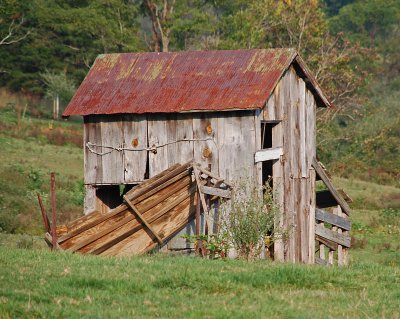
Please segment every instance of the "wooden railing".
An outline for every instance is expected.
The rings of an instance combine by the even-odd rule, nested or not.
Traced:
[[[350,212],[350,208],[347,202],[351,200],[344,192],[336,189],[333,185],[328,175],[325,170],[318,161],[314,159],[313,164],[317,178],[323,181],[327,188],[326,191],[317,192],[316,197],[316,206],[315,217],[316,221],[315,230],[316,250],[315,263],[323,265],[332,265],[336,264],[340,266],[344,266],[348,264],[348,250],[351,244],[351,238],[349,234],[351,227],[351,223],[348,218]],[[326,210],[327,207],[330,211]]]

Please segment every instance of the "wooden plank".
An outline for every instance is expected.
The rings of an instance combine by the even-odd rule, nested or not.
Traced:
[[[123,152],[121,151],[112,150],[111,152],[100,156],[102,161],[102,175],[96,176],[98,177],[96,183],[105,184],[124,184]],[[99,124],[101,128],[101,141],[100,145],[115,147],[124,147],[123,129],[121,116],[117,115],[109,116],[102,115],[101,121]],[[110,150],[102,148],[100,152],[106,152]]]
[[[254,159],[255,163],[271,160],[275,160],[280,158],[281,155],[283,155],[283,151],[282,147],[278,147],[276,148],[262,149],[258,151],[255,152]]]
[[[307,120],[306,113],[307,112],[306,107],[306,86],[304,80],[298,76],[297,77],[298,86],[299,92],[299,106],[297,110],[299,117],[299,128],[300,138],[298,142],[299,144],[299,159],[300,163],[301,177],[307,178],[309,173],[307,163],[306,137],[306,124]]]
[[[175,165],[172,170],[166,170],[167,173],[163,172],[159,174],[155,177],[142,184],[138,190],[133,189],[125,195],[129,198],[129,200],[136,204],[135,198],[141,197],[140,200],[143,200],[152,194],[152,192],[147,190],[151,187],[157,187],[165,183],[163,187],[164,187],[173,181],[173,177],[183,172],[191,167],[191,163],[187,163],[184,165]],[[59,244],[77,235],[82,232],[87,230],[120,213],[127,209],[127,205],[121,205],[116,208],[112,210],[98,218],[92,218],[89,223],[84,223],[81,227],[77,227],[63,236],[59,238],[58,242]],[[146,196],[142,196],[142,195],[146,194]]]
[[[149,157],[149,177],[152,177],[167,169],[169,167],[168,156],[168,146],[162,146],[169,142],[168,139],[167,114],[149,114],[147,118],[148,120],[148,142],[150,147],[155,146],[160,146],[156,149],[156,153],[150,152],[148,153]]]
[[[323,244],[330,249],[335,251],[337,250],[339,245],[336,243],[320,236],[319,235],[315,235],[315,240]]]
[[[351,237],[343,234],[339,234],[329,229],[324,227],[320,224],[315,226],[315,234],[319,236],[337,243],[347,247],[350,247],[351,243]]]
[[[314,157],[312,165],[316,171],[316,172],[331,192],[333,196],[341,207],[344,212],[348,215],[350,214],[350,208],[346,202],[342,197],[337,191],[335,187],[333,185],[323,169]]]
[[[84,129],[83,133],[84,153],[84,184],[92,184],[96,183],[97,179],[96,175],[98,171],[98,158],[101,166],[101,156],[95,154],[91,152],[86,146],[87,142],[96,143],[96,144],[101,142],[101,135],[96,131],[100,130],[100,127],[96,120],[96,116],[90,115],[92,116],[84,116]]]
[[[103,225],[87,238],[80,237],[73,245],[68,247],[68,251],[76,251],[86,246],[102,237],[123,226],[133,220],[135,220],[135,216],[133,214],[129,214],[123,213],[126,215],[121,220],[116,222],[117,223],[111,222]],[[186,177],[170,186],[160,191],[157,195],[139,202],[137,208],[138,208],[147,215],[147,211],[151,209],[170,197],[174,194],[179,192],[185,187],[190,184],[191,180],[191,176],[186,176]],[[165,209],[168,205],[165,205],[164,208]],[[137,199],[134,199],[136,204]]]
[[[133,205],[125,195],[123,198],[125,198],[124,199],[128,205],[135,213],[140,220],[151,232],[157,240],[161,246],[163,244],[163,240],[161,238],[148,222],[146,220],[143,216],[137,209],[134,204]]]
[[[325,246],[324,244],[320,242],[319,247],[319,258],[323,260],[325,260]],[[322,227],[324,227],[324,223],[322,222],[318,224]],[[313,227],[316,228],[316,227],[317,226]]]
[[[260,109],[255,110],[254,122],[255,124],[255,146],[256,150],[261,149],[262,147],[261,142],[262,144],[261,133],[262,135],[261,128],[261,122],[263,114],[263,112],[266,108],[265,106],[262,112]],[[259,186],[262,186],[262,163],[260,162],[261,163],[256,163],[254,166],[254,172],[256,180]]]
[[[310,202],[309,211],[309,216],[308,221],[309,227],[308,232],[309,230],[308,236],[309,236],[308,240],[309,250],[309,258],[308,263],[310,264],[314,264],[315,262],[315,227],[315,210],[316,206],[315,201],[315,183],[316,185],[315,178],[315,170],[312,168],[310,168],[309,177],[310,175],[309,182],[309,198]]]
[[[200,198],[204,213],[207,216],[209,216],[209,212],[208,207],[206,203],[204,195],[201,190],[201,185],[202,185],[199,177],[199,173],[197,167],[194,167],[194,172],[197,186],[199,193]]]
[[[181,113],[177,114],[176,123],[176,136],[175,134],[177,140],[188,139],[193,139],[193,119],[191,114],[185,114]],[[177,155],[176,162],[179,163],[185,163],[191,161],[193,161],[194,157],[194,141],[183,141],[177,143],[175,149],[174,149]],[[168,150],[168,154],[173,151],[170,147]]]
[[[124,181],[126,184],[131,183],[136,183],[145,180],[147,157],[148,150],[138,150],[141,149],[147,148],[148,141],[147,134],[147,122],[146,115],[140,114],[123,114],[122,117],[123,140],[125,148],[133,150],[123,150],[124,170]]]
[[[324,266],[330,266],[329,262],[321,258],[317,257],[315,257],[315,264],[321,265]]]
[[[175,206],[167,212],[158,217],[152,224],[153,227],[158,234],[165,240],[169,238],[174,234],[179,231],[189,222],[194,218],[195,202],[195,193],[196,185],[194,182],[189,190],[189,196],[177,206]],[[116,242],[111,245],[108,249],[104,250],[99,254],[107,256],[124,256],[140,254],[152,249],[158,244],[149,239],[149,235],[142,227],[142,231],[136,231],[127,236],[125,235],[126,230],[121,234],[112,234],[117,237]],[[118,236],[125,236],[122,240]],[[128,227],[128,235],[130,229]]]
[[[193,120],[193,138],[195,139],[193,147],[194,147],[193,155],[194,161],[198,163],[203,167],[207,167],[210,163],[214,172],[218,174],[219,170],[219,164],[218,166],[219,156],[219,150],[217,144],[216,138],[218,135],[218,118],[219,114],[214,112],[215,113],[200,113],[192,114]]]
[[[228,182],[224,179],[222,179],[217,175],[210,171],[201,167],[197,162],[196,164],[196,168],[203,173],[209,176],[210,177],[214,178],[217,182],[221,182],[226,185],[230,187],[232,187],[232,184]]]
[[[321,221],[331,224],[345,230],[351,230],[351,222],[348,220],[338,215],[337,215],[330,213],[318,208],[316,208],[315,219]]]
[[[124,246],[124,244],[120,242],[133,235],[143,227],[136,219],[133,219],[114,232],[108,234],[102,238],[98,242],[94,242],[85,248],[83,252],[87,253],[100,254],[109,249],[114,250],[118,250],[118,247],[113,248],[114,245]],[[167,201],[160,203],[149,211],[145,212],[148,222],[152,223],[159,219],[161,216],[178,207],[190,197],[195,191],[195,184],[194,184],[188,189],[183,189],[178,193],[168,199]]]
[[[224,198],[231,198],[231,191],[229,190],[225,190],[218,188],[211,187],[205,186],[201,186],[200,188],[201,192],[205,194],[210,195],[216,196]]]

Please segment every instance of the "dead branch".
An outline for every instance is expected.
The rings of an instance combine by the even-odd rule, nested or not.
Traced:
[[[0,41],[0,45],[8,45],[19,42],[26,38],[30,33],[30,29],[24,34],[21,36],[16,36],[16,34],[20,28],[21,28],[25,21],[23,15],[18,23],[16,23],[16,19],[13,19],[10,24],[8,29],[8,33],[4,36],[2,38]]]

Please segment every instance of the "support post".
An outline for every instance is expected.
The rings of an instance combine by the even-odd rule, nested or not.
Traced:
[[[52,249],[55,250],[57,246],[56,229],[56,203],[55,184],[55,174],[53,171],[51,174],[51,190],[52,210],[52,235]]]

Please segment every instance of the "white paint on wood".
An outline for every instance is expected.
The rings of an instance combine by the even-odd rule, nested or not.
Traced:
[[[283,156],[283,151],[282,147],[276,147],[278,148],[274,148],[264,149],[260,150],[255,153],[254,158],[255,163],[271,160],[275,160],[279,159],[282,154]]]

